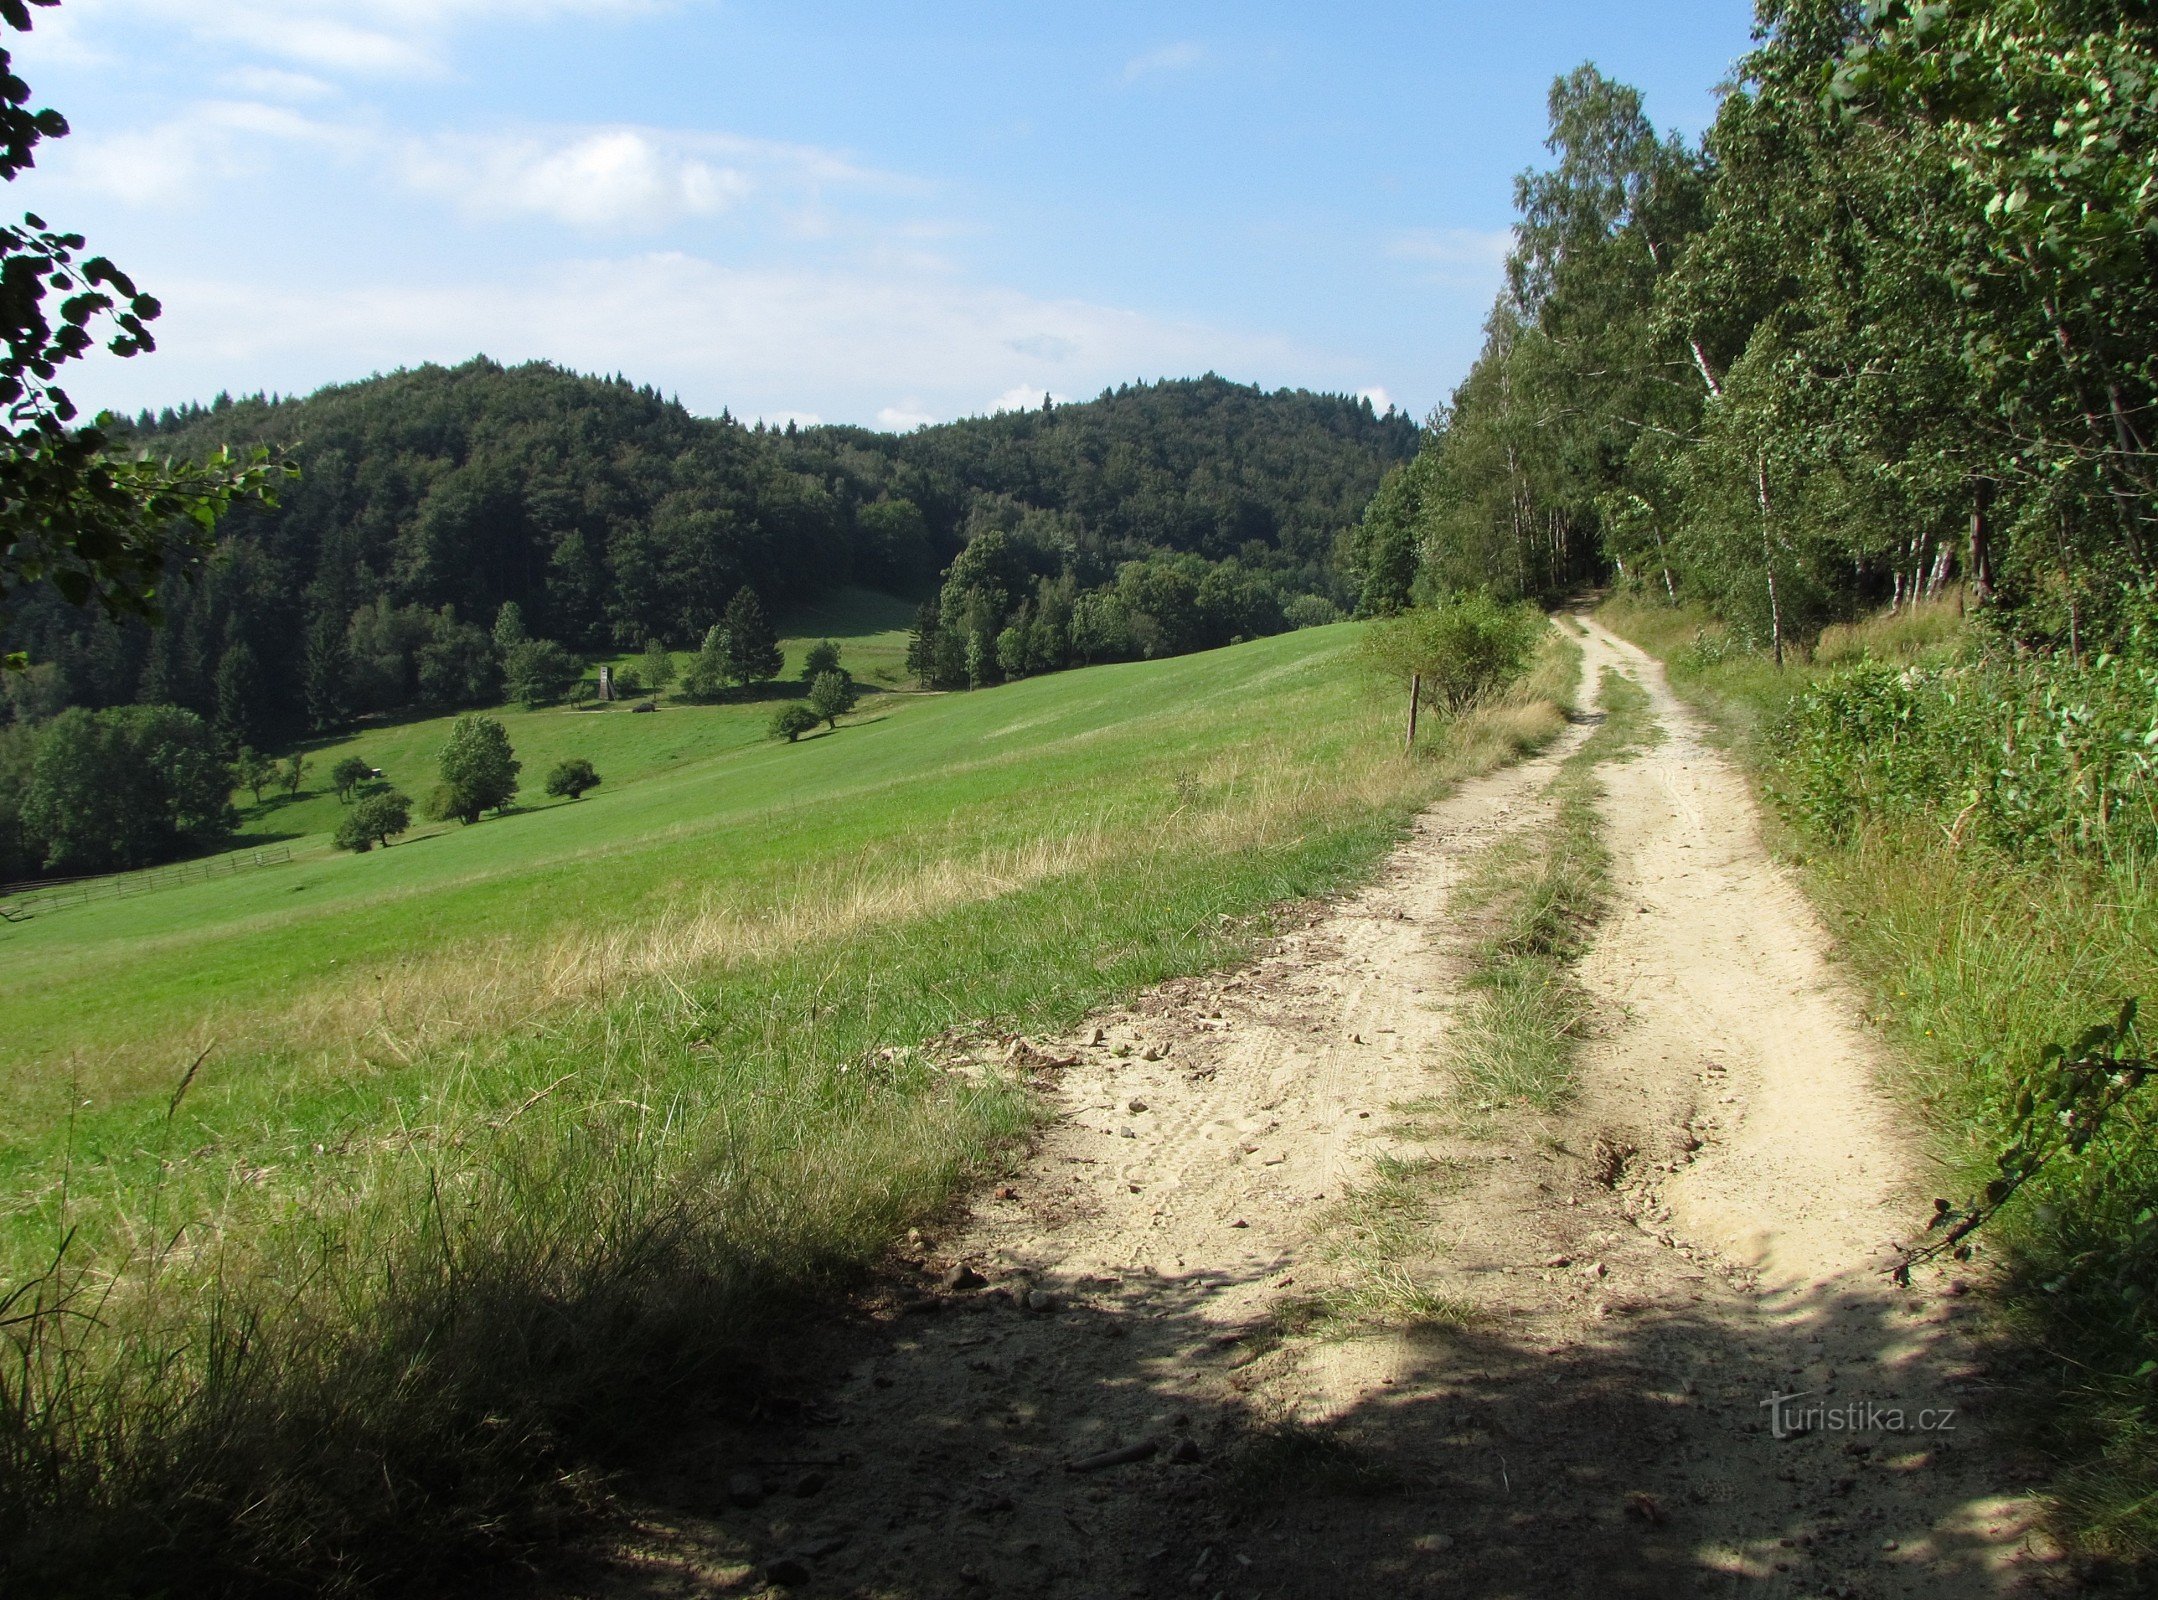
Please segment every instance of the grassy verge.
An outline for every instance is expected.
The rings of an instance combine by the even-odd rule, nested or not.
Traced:
[[[643,1436],[784,1383],[786,1333],[858,1279],[894,1235],[998,1163],[1034,1113],[1025,1084],[946,1073],[924,1044],[950,1028],[1050,1029],[1143,985],[1235,958],[1275,905],[1354,883],[1449,782],[1519,755],[1562,725],[1533,689],[1564,676],[1560,662],[1507,702],[1449,725],[1413,762],[1347,660],[1348,627],[1171,661],[1069,673],[968,696],[929,697],[798,747],[715,744],[598,799],[319,866],[310,903],[246,878],[55,918],[21,952],[63,986],[74,962],[145,988],[155,1028],[122,1007],[60,1007],[19,979],[47,1043],[12,1054],[0,1242],[8,1362],[0,1368],[0,1586],[40,1592],[206,1592],[438,1584],[482,1551],[543,1538]],[[217,1046],[199,1076],[180,1076],[197,1039]]]
[[[1994,1176],[2019,1091],[2040,1051],[2109,1016],[2125,994],[2158,999],[2158,878],[2141,859],[2058,860],[2028,866],[1962,843],[1942,826],[1873,824],[1832,839],[1787,824],[1779,839],[1835,932],[1907,1077],[1900,1087],[1943,1163],[1942,1194],[1961,1198]],[[2147,1106],[2026,1194],[1982,1237],[2006,1326],[2025,1361],[2020,1388],[2035,1433],[2053,1453],[2063,1525],[2093,1555],[2147,1568],[2158,1553],[2158,1345],[2152,1333],[2150,1263],[2158,1257],[2158,1120]],[[1734,645],[1709,618],[1660,606],[1620,603],[1605,607],[1601,620],[1665,659],[1674,687],[1703,708],[1773,799],[1779,787],[1780,754],[1768,736],[1790,706],[1827,672],[1860,660],[1924,664],[1951,658],[1962,648],[1952,602],[1824,634],[1812,655],[1779,674],[1767,659]]]
[[[1585,1021],[1585,1001],[1572,972],[1604,907],[1609,862],[1597,810],[1597,768],[1638,745],[1649,733],[1646,694],[1630,680],[1606,670],[1597,694],[1604,720],[1564,764],[1550,792],[1555,805],[1550,819],[1493,847],[1463,890],[1463,904],[1479,906],[1488,926],[1474,949],[1468,980],[1469,995],[1450,1034],[1449,1067],[1474,1111],[1489,1112],[1511,1103],[1553,1111],[1571,1094],[1574,1058]]]

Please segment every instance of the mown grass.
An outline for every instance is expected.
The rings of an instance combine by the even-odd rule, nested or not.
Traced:
[[[972,695],[911,696],[797,747],[731,738],[724,712],[677,714],[704,744],[584,800],[392,847],[66,913],[11,932],[1,1064],[11,1116],[0,1172],[7,1365],[0,1369],[0,1582],[46,1592],[201,1592],[439,1584],[489,1547],[519,1547],[590,1503],[604,1469],[647,1434],[784,1383],[786,1332],[852,1284],[893,1235],[997,1164],[1034,1115],[1026,1084],[957,1070],[924,1045],[952,1028],[1048,1029],[1137,987],[1234,957],[1273,906],[1354,882],[1451,779],[1518,755],[1560,725],[1556,710],[1520,697],[1448,727],[1405,763],[1391,714],[1347,664],[1350,625],[1195,656],[1059,675]]]
[[[871,589],[848,585],[783,613],[776,619],[784,660],[779,683],[797,682],[810,646],[827,638],[841,646],[840,666],[868,688],[899,688],[912,683],[904,667],[908,640],[919,602]],[[617,670],[638,668],[642,649],[593,660],[595,669],[602,659]],[[678,673],[686,669],[694,651],[671,651]]]
[[[1545,1113],[1561,1107],[1572,1093],[1575,1056],[1587,1023],[1586,998],[1573,973],[1607,899],[1609,858],[1596,805],[1600,792],[1596,769],[1639,745],[1651,732],[1644,690],[1607,668],[1596,695],[1604,720],[1565,762],[1551,788],[1552,816],[1493,847],[1464,886],[1461,903],[1477,908],[1485,929],[1473,948],[1467,979],[1469,994],[1448,1036],[1447,1066],[1472,1110],[1483,1114],[1517,1103]]]
[[[1779,840],[1829,921],[1900,1064],[1902,1099],[1943,1163],[1940,1193],[1960,1201],[1990,1180],[2017,1092],[2040,1051],[2111,1015],[2124,995],[2158,998],[2158,882],[2148,862],[2127,857],[2018,864],[1931,826],[1862,826],[1835,840],[1787,824]],[[2149,1332],[2147,1267],[2158,1196],[2158,1115],[2148,1106],[2126,1117],[2084,1157],[2059,1167],[1980,1235],[1981,1259],[1992,1257],[2004,1323],[2027,1362],[2020,1387],[2034,1434],[2052,1449],[2063,1527],[2091,1553],[2148,1568],[2158,1557],[2158,1354]],[[1952,659],[1966,647],[1952,602],[1824,634],[1811,666],[1801,660],[1780,675],[1764,658],[1720,642],[1720,630],[1699,614],[1632,602],[1606,605],[1601,619],[1666,660],[1674,687],[1702,706],[1772,798],[1778,789],[1779,753],[1766,736],[1821,670],[1865,659],[1914,665]]]

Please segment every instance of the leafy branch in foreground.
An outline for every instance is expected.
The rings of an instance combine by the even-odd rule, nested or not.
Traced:
[[[112,454],[104,426],[71,428],[77,408],[55,379],[59,366],[92,350],[100,318],[116,325],[104,347],[124,359],[156,348],[147,326],[163,308],[105,256],[77,259],[87,243],[81,235],[56,231],[32,214],[20,226],[0,225],[0,408],[0,598],[43,580],[77,607],[96,601],[108,614],[158,617],[158,583],[169,572],[190,572],[209,558],[216,523],[237,498],[274,503],[273,480],[297,474],[259,449],[244,463],[222,449],[203,462],[167,462]],[[12,70],[8,52],[0,48],[0,179],[10,181],[33,164],[36,144],[68,133],[67,122],[56,110],[27,111],[29,88]],[[0,23],[27,32],[32,22],[22,0],[0,0]]]
[[[2022,1187],[2060,1155],[2080,1155],[2124,1103],[2158,1074],[2158,1064],[2136,1047],[2137,1000],[2129,998],[2114,1021],[2092,1026],[2069,1048],[2054,1042],[2042,1051],[2016,1104],[2010,1144],[1996,1158],[1999,1175],[1987,1183],[1980,1195],[1961,1208],[1937,1198],[1926,1243],[1905,1250],[1890,1274],[1899,1285],[1908,1285],[1912,1268],[1949,1254],[1962,1261],[1971,1254],[1966,1238],[1994,1217]]]

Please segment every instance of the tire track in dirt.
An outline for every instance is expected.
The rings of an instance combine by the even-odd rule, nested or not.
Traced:
[[[1639,653],[1589,624],[1586,684],[1608,665],[1648,688],[1662,741],[1602,770],[1615,877],[1612,910],[1580,972],[1600,1011],[1577,1102],[1561,1115],[1433,1116],[1462,940],[1475,912],[1458,891],[1480,850],[1548,814],[1549,780],[1588,730],[1578,722],[1548,754],[1468,784],[1425,814],[1375,884],[1284,935],[1245,969],[1170,985],[1060,1041],[1030,1041],[1016,1058],[1049,1064],[1054,1117],[1020,1172],[937,1237],[911,1240],[904,1283],[868,1329],[836,1329],[800,1354],[811,1402],[788,1421],[715,1436],[647,1482],[637,1526],[551,1593],[914,1596],[1726,1595],[1974,1596],[2058,1585],[2058,1568],[1984,1429],[1984,1378],[1950,1295],[1891,1290],[1872,1264],[1910,1210],[1908,1160],[1816,918],[1763,850],[1745,785]],[[1294,1310],[1347,1281],[1335,1248],[1382,1156],[1421,1163],[1413,1256],[1401,1268],[1432,1305],[1468,1308],[1408,1326],[1332,1322],[1299,1334]],[[1775,1438],[1762,1397],[1804,1391],[1812,1404],[1873,1405],[1867,1429]],[[1915,1431],[1916,1413],[1951,1408],[1957,1428]],[[1907,1413],[1903,1432],[1877,1425],[1890,1404]]]

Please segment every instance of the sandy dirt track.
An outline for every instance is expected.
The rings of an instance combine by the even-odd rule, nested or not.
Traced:
[[[1598,1018],[1573,1105],[1548,1119],[1512,1109],[1466,1119],[1441,1067],[1473,907],[1460,890],[1480,851],[1547,813],[1550,780],[1590,731],[1584,715],[1546,755],[1466,785],[1425,815],[1373,885],[1284,934],[1245,969],[1169,985],[1065,1038],[983,1053],[980,1071],[1034,1065],[1057,1113],[1021,1170],[934,1238],[917,1238],[888,1301],[803,1354],[805,1408],[787,1421],[714,1436],[643,1482],[636,1525],[543,1586],[553,1595],[820,1593],[837,1596],[1974,1596],[2065,1591],[2066,1579],[2018,1490],[2037,1475],[1990,1434],[1988,1382],[1949,1279],[1895,1291],[1877,1269],[1887,1244],[1925,1214],[1924,1172],[1876,1078],[1883,1066],[1814,915],[1763,846],[1746,786],[1641,652],[1586,623],[1587,685],[1609,667],[1649,690],[1658,739],[1600,770],[1615,894],[1580,974]],[[1377,1283],[1349,1250],[1389,1174],[1410,1176],[1414,1249]],[[1423,1313],[1312,1320],[1312,1299],[1377,1288]]]

